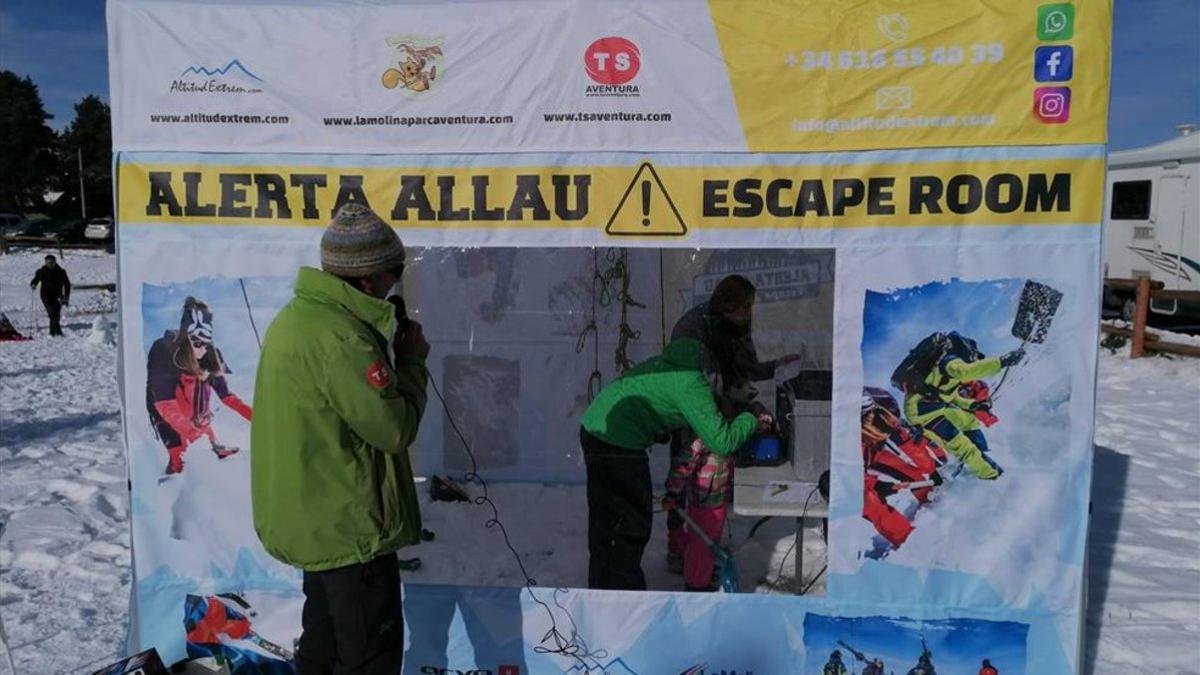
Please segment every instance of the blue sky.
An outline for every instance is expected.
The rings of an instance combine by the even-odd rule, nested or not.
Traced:
[[[1115,0],[1113,79],[1110,131],[1111,148],[1117,150],[1141,146],[1173,137],[1176,123],[1200,123],[1200,0]],[[48,111],[55,116],[50,125],[60,129],[71,121],[73,104],[87,94],[96,93],[108,101],[104,0],[1,0],[0,5],[0,68],[30,76],[39,86]]]

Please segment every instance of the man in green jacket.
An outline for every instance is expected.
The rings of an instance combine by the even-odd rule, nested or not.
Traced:
[[[295,659],[297,673],[399,673],[404,644],[397,549],[417,543],[422,526],[408,453],[426,405],[426,358],[429,348],[417,323],[405,320],[399,328],[394,306],[385,299],[399,281],[404,267],[405,251],[396,233],[368,208],[353,203],[341,208],[321,239],[321,269],[301,268],[296,281],[294,298],[278,313],[265,335],[257,376],[251,444],[252,501],[255,529],[266,550],[280,561],[302,569],[305,598],[301,636]],[[394,334],[395,361],[389,358],[389,337]]]
[[[689,427],[714,454],[727,455],[736,451],[757,431],[764,431],[771,423],[770,416],[744,413],[729,421],[721,414],[701,362],[710,355],[696,339],[687,338],[671,341],[660,356],[648,359],[602,389],[581,418],[581,445],[586,463],[589,516],[589,588],[645,591],[646,583],[640,562],[652,528],[652,487],[647,451],[658,436]]]

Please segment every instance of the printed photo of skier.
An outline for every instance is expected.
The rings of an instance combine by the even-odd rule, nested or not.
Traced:
[[[919,620],[890,617],[832,617],[810,613],[804,619],[805,672],[827,675],[951,675],[987,672],[991,674],[1022,675],[1026,672],[1026,645],[1029,626],[1017,622],[968,619]]]
[[[226,665],[231,675],[291,675],[294,671],[290,662],[293,656],[292,651],[262,636],[252,625],[257,613],[244,596],[233,592],[213,595],[186,595],[183,616],[188,658],[214,657]]]
[[[249,479],[250,429],[260,334],[291,296],[292,278],[263,278],[235,279],[200,278],[188,282],[142,286],[142,352],[146,371],[132,375],[144,383],[145,424],[131,424],[130,434],[136,481],[152,475],[158,484],[145,492],[156,497],[145,501],[146,512],[171,539],[187,543],[172,564],[200,564],[204,561],[227,573],[256,576],[276,565],[258,548],[251,522]]]
[[[166,448],[167,458],[163,479],[183,473],[184,455],[190,446],[201,439],[206,439],[212,452],[221,461],[237,453],[240,448],[220,442],[213,428],[212,400],[215,393],[218,400],[249,423],[252,416],[252,408],[231,389],[227,377],[231,372],[214,340],[214,313],[202,300],[189,296],[184,301],[178,328],[167,330],[151,344],[147,360],[146,406],[155,435]]]
[[[871,526],[860,542],[861,558],[884,560],[907,548],[916,533],[929,523],[933,529],[920,545],[925,561],[955,544],[956,511],[963,507],[980,508],[989,514],[1003,514],[1005,496],[1014,493],[1006,484],[1026,481],[1025,469],[1050,463],[1066,428],[1067,374],[1058,371],[1049,342],[1063,294],[1049,285],[1032,280],[1002,279],[979,282],[952,281],[866,294],[863,318],[864,386],[861,399],[862,517]],[[973,521],[972,528],[987,527],[987,519]],[[1032,439],[1028,431],[1036,430],[1041,437]]]

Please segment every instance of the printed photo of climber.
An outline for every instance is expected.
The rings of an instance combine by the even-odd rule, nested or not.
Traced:
[[[879,616],[857,617],[833,617],[810,613],[804,618],[805,673],[828,675],[934,675],[940,673],[983,673],[989,675],[1023,675],[1026,671],[1026,645],[1029,627],[1018,622],[960,619],[920,620]]]
[[[256,546],[250,551],[244,542],[255,542],[250,516],[250,434],[260,335],[291,294],[291,278],[257,277],[241,279],[208,278],[142,287],[142,360],[127,366],[144,389],[145,425],[133,424],[129,430],[138,477],[151,485],[155,500],[146,503],[180,547],[178,563],[185,566],[202,551],[226,574],[258,575],[258,566],[269,569],[275,564]],[[216,503],[245,514],[244,518],[219,517]]]
[[[1055,358],[1055,318],[1064,295],[1056,288],[1034,280],[1002,279],[972,282],[954,280],[879,292],[867,290],[864,307],[862,348],[864,372],[860,406],[862,471],[862,527],[857,542],[860,558],[902,562],[921,567],[960,567],[956,561],[968,530],[993,529],[983,546],[1005,548],[1013,543],[1003,515],[1037,505],[1038,466],[1048,466],[1067,443],[1069,375]]]

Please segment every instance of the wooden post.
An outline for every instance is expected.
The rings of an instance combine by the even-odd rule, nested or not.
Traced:
[[[1137,279],[1135,314],[1134,318],[1133,335],[1130,358],[1138,358],[1144,355],[1145,349],[1146,335],[1145,331],[1150,297],[1150,279],[1147,275]]]

